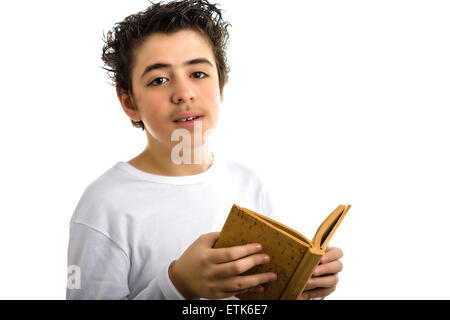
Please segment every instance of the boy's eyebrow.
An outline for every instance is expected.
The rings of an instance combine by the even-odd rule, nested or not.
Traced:
[[[172,67],[172,65],[164,63],[156,63],[146,67],[142,75],[141,74],[141,78],[145,76],[147,73],[152,71],[156,69],[163,69]],[[213,65],[208,59],[204,58],[198,58],[196,59],[190,60],[186,62],[183,64],[184,66],[198,64],[207,64],[213,67]]]

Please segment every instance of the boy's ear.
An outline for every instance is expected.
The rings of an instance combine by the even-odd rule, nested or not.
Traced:
[[[124,111],[131,120],[140,121],[141,121],[141,118],[138,112],[138,110],[134,102],[132,97],[127,93],[123,90],[118,88],[116,90],[118,98]]]

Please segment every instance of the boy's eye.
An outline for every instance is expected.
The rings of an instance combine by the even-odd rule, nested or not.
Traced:
[[[161,85],[167,81],[169,79],[162,77],[160,77],[155,79],[149,83],[149,86],[157,86]],[[200,79],[204,78],[208,76],[206,73],[202,72],[198,71],[200,72],[195,72],[191,75],[195,78],[199,78]]]
[[[194,78],[201,78],[199,79],[207,77],[207,74],[203,72],[194,72],[193,74]]]
[[[151,82],[150,82],[149,86],[157,86],[162,84],[168,80],[166,78],[160,77],[155,79]]]

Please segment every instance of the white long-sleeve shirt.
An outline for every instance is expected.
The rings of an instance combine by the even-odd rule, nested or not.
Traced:
[[[175,260],[202,234],[221,230],[233,203],[273,218],[273,207],[266,189],[253,171],[242,165],[215,155],[214,162],[208,170],[201,174],[190,176],[172,177],[155,175],[140,171],[126,162],[119,162],[90,184],[84,192],[76,208],[70,223],[70,234],[68,250],[68,269],[73,271],[68,280],[66,299],[184,299],[169,279],[168,267]]]

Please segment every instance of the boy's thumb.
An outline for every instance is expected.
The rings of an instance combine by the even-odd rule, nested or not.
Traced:
[[[219,237],[220,233],[221,232],[212,232],[210,233],[204,234],[202,237],[205,242],[205,246],[206,245],[211,248],[212,248]]]

